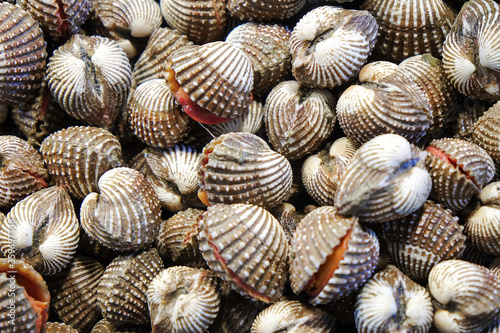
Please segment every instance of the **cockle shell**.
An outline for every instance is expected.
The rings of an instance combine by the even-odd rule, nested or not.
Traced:
[[[428,332],[432,324],[433,318],[433,308],[430,296],[426,289],[411,280],[399,270],[395,266],[389,265],[386,269],[374,275],[363,287],[357,298],[355,314],[357,331],[361,333],[382,332],[418,332],[423,333]]]
[[[364,231],[359,224],[357,217],[343,217],[336,208],[329,206],[323,206],[312,211],[303,218],[296,229],[292,243],[292,253],[290,263],[290,273],[291,287],[296,294],[305,293],[312,304],[326,304],[352,292],[365,283],[373,272],[377,263],[379,254],[379,243],[373,231]]]
[[[455,115],[457,121],[450,123],[453,127],[453,137],[466,140],[471,141],[472,132],[475,124],[481,116],[483,116],[484,112],[488,110],[490,106],[490,103],[473,98],[463,96],[465,97],[458,103],[457,107],[457,111]]]
[[[500,257],[496,257],[493,261],[489,267],[490,271],[495,275],[500,278]]]
[[[161,271],[151,282],[147,291],[148,305],[151,316],[152,333],[171,332],[175,332],[192,333],[203,332],[212,324],[218,313],[220,304],[220,297],[216,287],[217,281],[211,272],[203,269],[180,266],[174,266]]]
[[[247,204],[218,204],[208,208],[200,222],[200,229],[199,238],[201,251],[209,267],[230,284],[232,288],[242,294],[268,303],[277,300],[282,295],[285,282],[287,278],[287,259],[289,251],[289,246],[284,232],[278,221],[266,210],[258,206]]]
[[[221,295],[221,303],[218,316],[211,327],[214,333],[250,332],[252,324],[257,315],[264,309],[267,304],[263,302],[255,302],[254,300],[246,298],[233,291],[228,294]]]
[[[283,202],[278,205],[273,207],[270,211],[273,215],[278,220],[284,231],[288,241],[291,243],[293,236],[298,225],[300,221],[304,216],[304,214],[297,212],[295,207],[289,203]]]
[[[47,55],[46,48],[46,43],[42,32],[37,21],[35,21],[27,11],[23,10],[20,6],[2,2],[0,5],[0,46],[2,50],[2,58],[0,64],[0,101],[8,104],[15,105],[28,102],[35,97],[44,76],[45,68],[45,63]]]
[[[111,322],[105,319],[102,319],[94,326],[91,332],[92,333],[149,333],[151,332],[151,328],[147,326],[133,327],[126,327],[128,326],[122,327],[118,327],[118,328],[112,325]]]
[[[296,80],[305,86],[330,89],[343,84],[355,77],[371,53],[375,45],[378,26],[374,17],[368,11],[351,10],[330,6],[322,6],[312,10],[302,17],[293,30],[290,39],[290,52],[292,56],[292,73]]]
[[[98,184],[98,193],[92,192],[82,202],[80,210],[80,218],[82,227],[88,235],[106,246],[117,250],[126,251],[136,250],[148,246],[156,239],[161,221],[161,209],[159,200],[153,188],[140,172],[126,167],[112,169],[104,173],[100,178]]]
[[[49,60],[47,67],[48,84],[54,97],[64,110],[73,117],[88,124],[105,128],[110,128],[125,105],[131,83],[131,68],[130,63],[125,53],[117,43],[107,38],[96,36],[86,36],[77,34],[56,50]]]
[[[277,21],[286,19],[291,17],[302,9],[306,1],[307,0],[227,0],[227,7],[231,15],[241,20],[262,21]]]
[[[212,135],[214,137],[219,136],[226,133],[233,132],[247,132],[255,134],[259,132],[264,125],[264,106],[262,102],[254,99],[247,110],[240,115],[226,122],[218,124],[204,126]]]
[[[398,219],[410,214],[422,206],[429,196],[432,185],[431,177],[425,168],[425,159],[426,153],[411,144],[401,136],[393,134],[387,134],[378,136],[361,146],[350,160],[339,182],[335,200],[335,205],[341,214],[348,216],[355,215],[362,221],[373,222],[386,222]]]
[[[265,115],[264,119],[269,140],[273,148],[290,160],[297,160],[307,155],[318,148],[331,134],[335,125],[335,110],[336,98],[328,91],[323,89],[309,88],[301,85],[296,81],[284,81],[275,86],[267,97],[264,109]]]
[[[205,204],[228,203],[249,203],[269,207],[275,205],[289,197],[292,184],[292,167],[285,157],[270,149],[266,142],[259,137],[251,133],[235,132],[221,135],[206,145],[202,153],[202,161],[199,171],[200,198]]]
[[[500,164],[500,100],[487,110],[475,123],[472,132],[472,141],[486,151],[497,165]]]
[[[48,322],[44,327],[42,333],[79,333],[78,330],[77,330],[70,326],[66,324],[57,322]]]

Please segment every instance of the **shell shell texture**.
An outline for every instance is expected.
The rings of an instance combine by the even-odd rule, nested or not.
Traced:
[[[255,99],[254,99],[250,105],[247,111],[236,117],[226,122],[218,124],[210,125],[206,125],[205,127],[214,137],[219,136],[226,133],[233,132],[247,132],[255,134],[259,132],[264,125],[264,107],[263,103]]]
[[[490,156],[496,164],[500,164],[500,139],[499,141],[500,133],[500,100],[491,107],[476,121],[472,130],[472,142],[473,142],[485,150]]]
[[[99,192],[90,193],[81,204],[80,217],[82,227],[89,236],[97,240],[103,245],[121,251],[135,250],[146,247],[156,239],[161,221],[161,209],[159,200],[153,188],[140,172],[126,167],[122,167],[109,170],[100,177],[98,184]]]
[[[306,0],[227,0],[227,7],[231,15],[232,16],[238,19],[246,21],[277,21],[292,17],[295,14],[300,11],[305,4]]]
[[[220,297],[216,286],[217,280],[210,271],[202,269],[179,266],[174,266],[166,269],[159,273],[151,282],[147,292],[148,302],[151,318],[152,332],[173,332],[194,333],[206,331],[213,322],[218,313],[220,304]]]
[[[109,320],[102,319],[92,329],[91,333],[150,333],[151,329],[149,325],[137,327],[125,326],[118,327],[113,326]]]
[[[115,122],[119,113],[125,105],[131,83],[131,66],[126,54],[117,43],[107,38],[96,36],[86,36],[77,34],[56,50],[50,58],[47,68],[48,85],[53,96],[65,111],[73,117],[90,125],[106,128],[110,128]]]
[[[292,56],[292,73],[296,80],[306,86],[331,89],[345,83],[356,76],[375,46],[376,37],[378,26],[374,17],[368,11],[349,10],[338,7],[322,6],[312,10],[302,17],[293,30],[290,39],[290,52]]]
[[[266,210],[258,206],[247,204],[219,204],[208,208],[201,221],[199,237],[201,251],[209,267],[230,284],[232,288],[242,294],[268,303],[279,299],[283,292],[284,284],[287,278],[287,259],[289,251],[289,246],[284,232],[278,221]]]
[[[0,100],[1,102],[13,105],[21,104],[29,101],[35,97],[44,76],[45,66],[47,54],[46,49],[46,43],[42,32],[37,21],[35,21],[27,11],[23,10],[20,6],[2,2],[0,5],[0,45],[2,52],[2,58],[0,62]]]
[[[66,324],[57,322],[48,322],[44,327],[42,331],[42,333],[78,333],[78,330],[77,330],[70,326]]]
[[[250,332],[253,321],[260,312],[264,309],[267,304],[260,302],[254,302],[256,301],[244,297],[235,292],[231,292],[221,298],[221,305],[218,316],[212,326],[214,333]]]

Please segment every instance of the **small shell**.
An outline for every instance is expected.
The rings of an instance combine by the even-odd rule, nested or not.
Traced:
[[[329,91],[321,89],[311,89],[301,85],[296,81],[284,81],[275,86],[267,97],[265,105],[265,117],[266,131],[270,142],[273,148],[290,160],[297,160],[309,154],[316,149],[331,135],[336,121],[335,112],[336,99]]]
[[[254,99],[250,105],[247,111],[236,117],[226,122],[218,124],[212,125],[206,125],[205,128],[211,133],[213,137],[219,136],[226,133],[233,132],[246,132],[255,134],[258,133],[264,124],[263,117],[264,119],[264,107],[263,103],[259,101]]]
[[[355,314],[356,322],[356,327],[359,333],[382,332],[405,332],[424,333],[428,332],[432,324],[433,318],[433,308],[430,295],[425,288],[412,281],[394,266],[390,265],[386,269],[374,275],[363,287],[357,299]]]
[[[202,269],[179,266],[175,266],[166,269],[159,273],[151,282],[147,291],[148,305],[151,316],[152,332],[174,332],[193,333],[204,332],[212,324],[218,313],[220,304],[220,300],[218,292],[216,288],[216,279],[210,271]]]
[[[235,204],[231,205],[219,204],[208,208],[200,223],[201,228],[199,236],[200,248],[209,267],[230,284],[232,288],[242,294],[268,303],[277,300],[282,294],[287,275],[287,259],[289,251],[289,246],[284,232],[278,221],[266,210],[258,206],[246,204]]]
[[[246,21],[250,20],[253,21],[277,21],[286,19],[291,17],[300,11],[307,0],[227,0],[227,7],[233,17]]]
[[[485,150],[490,156],[496,164],[500,164],[500,101],[499,101],[486,111],[476,122],[472,131],[472,141]]]
[[[44,327],[42,331],[42,333],[79,333],[78,330],[77,330],[70,326],[63,323],[55,322],[48,322]]]
[[[291,243],[294,234],[297,227],[304,215],[300,213],[296,212],[296,208],[292,205],[285,202],[283,202],[278,205],[273,207],[270,211],[273,215],[278,220],[284,231],[286,236],[289,243]]]
[[[153,188],[140,172],[129,168],[123,167],[109,170],[102,175],[98,183],[99,193],[94,192],[89,194],[81,204],[80,217],[82,227],[88,235],[106,246],[117,250],[126,251],[136,250],[148,246],[156,239],[161,221],[161,209],[159,200]]]
[[[114,327],[111,323],[111,322],[105,319],[102,319],[94,326],[91,332],[92,333],[149,333],[151,332],[151,328],[146,326],[144,327],[130,327],[130,325],[123,327]]]
[[[311,87],[332,89],[345,83],[355,77],[371,53],[375,45],[378,26],[374,17],[368,11],[349,10],[338,7],[325,6],[314,9],[304,15],[293,29],[290,40],[290,50],[292,57],[292,73],[296,80],[302,84]]]

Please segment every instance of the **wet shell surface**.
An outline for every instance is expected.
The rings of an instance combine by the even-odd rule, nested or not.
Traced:
[[[278,221],[266,210],[258,206],[247,204],[219,204],[208,208],[201,221],[199,234],[200,248],[209,267],[226,281],[230,283],[231,287],[243,295],[269,303],[277,300],[281,297],[287,276],[287,260],[289,252],[289,246],[284,232]]]
[[[66,324],[57,322],[48,322],[43,328],[42,333],[79,333],[78,330],[77,330],[70,326]]]
[[[228,203],[248,203],[265,206],[273,206],[286,199],[290,194],[292,183],[292,169],[290,164],[284,156],[270,149],[266,142],[256,135],[249,133],[238,132],[225,134],[216,138],[204,147],[202,161],[199,171],[200,198],[205,204]]]
[[[305,86],[331,89],[345,83],[356,76],[375,46],[376,37],[378,26],[374,17],[366,11],[351,10],[330,6],[323,6],[314,9],[304,15],[293,29],[290,40],[290,50],[292,57],[292,72],[295,79]]]
[[[374,222],[386,222],[398,219],[410,214],[422,206],[429,196],[432,185],[431,177],[425,168],[425,158],[426,154],[402,137],[394,134],[387,134],[378,136],[361,146],[349,162],[339,182],[334,205],[339,209],[339,213],[347,216],[356,215],[361,221]]]
[[[491,107],[476,121],[472,130],[472,141],[486,151],[497,165],[500,164],[500,101]]]
[[[302,219],[295,232],[292,242],[292,253],[290,263],[290,276],[291,286],[295,294],[306,294],[311,304],[326,304],[352,292],[365,283],[373,272],[377,263],[379,255],[379,242],[373,231],[364,231],[360,226],[356,217],[342,217],[336,208],[329,206],[323,206],[312,211]]]
[[[273,148],[290,160],[296,160],[308,155],[319,147],[331,134],[335,125],[335,109],[336,99],[329,91],[321,89],[311,89],[301,85],[296,81],[284,81],[275,86],[267,97],[265,105],[265,120],[267,136]]]
[[[102,128],[81,126],[75,126],[58,131],[52,134],[43,140],[40,150],[45,164],[50,175],[53,181],[58,185],[64,186],[70,195],[77,198],[82,199],[92,192],[97,190],[97,184],[99,179],[104,173],[110,169],[121,166],[122,162],[122,151],[120,143],[116,137],[108,131]]]
[[[249,21],[277,21],[292,17],[295,14],[300,11],[307,0],[227,0],[227,7],[231,15],[232,16],[240,20]]]
[[[263,103],[259,101],[254,99],[247,110],[240,115],[226,122],[218,124],[212,125],[206,125],[205,128],[211,133],[213,137],[219,136],[226,133],[233,132],[247,132],[255,134],[264,126],[264,107]]]
[[[78,34],[74,36],[62,46],[58,48],[50,58],[47,67],[48,84],[51,92],[56,100],[67,113],[73,117],[90,125],[106,128],[110,128],[115,122],[119,113],[125,105],[131,83],[131,66],[126,54],[117,43],[107,38],[96,36],[86,36]]]
[[[2,50],[2,58],[0,64],[1,75],[0,76],[0,101],[9,104],[14,105],[27,102],[35,97],[44,76],[46,59],[47,55],[46,48],[46,43],[42,32],[37,21],[35,21],[27,11],[23,10],[20,6],[2,2],[0,5],[0,46]]]
[[[211,272],[203,269],[180,266],[174,266],[161,271],[151,282],[147,291],[148,305],[151,316],[151,320],[152,332],[180,332],[191,333],[204,332],[212,324],[218,313],[220,304],[220,297],[216,287],[217,281]]]
[[[89,236],[110,248],[122,251],[130,251],[146,247],[156,239],[161,221],[161,209],[159,200],[153,188],[140,172],[130,168],[122,167],[110,170],[102,175],[98,183],[98,193],[92,192],[82,202],[80,210],[80,218],[82,227]]]

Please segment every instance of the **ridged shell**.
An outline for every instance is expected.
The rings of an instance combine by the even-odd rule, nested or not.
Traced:
[[[308,194],[320,205],[333,205],[338,185],[339,180],[348,162],[354,155],[357,148],[357,144],[346,136],[338,139],[332,144],[328,150],[323,150],[316,154],[309,156],[303,163],[301,172],[302,182]]]
[[[122,162],[122,152],[120,143],[116,137],[108,131],[101,128],[80,126],[78,127],[70,127],[56,132],[45,138],[41,145],[40,150],[49,173],[53,181],[57,184],[65,187],[70,195],[77,198],[82,199],[90,193],[97,190],[97,183],[102,174],[110,169],[121,166]]]
[[[227,8],[232,16],[238,19],[248,21],[248,20],[255,21],[277,21],[289,18],[300,11],[307,0],[227,0]]]
[[[145,324],[149,323],[149,316],[147,304],[147,290],[151,282],[156,275],[160,273],[163,268],[163,264],[155,248],[153,248],[142,251],[137,251],[129,255],[121,255],[117,257],[107,266],[105,271],[99,282],[97,290],[97,304],[101,309],[103,317],[115,325],[127,326]]]
[[[137,88],[131,95],[128,102],[128,120],[131,129],[140,140],[150,146],[160,148],[164,148],[172,146],[187,136],[192,127],[192,119],[182,111],[181,107],[176,102],[174,94],[172,93],[164,79],[153,79],[140,84]]]
[[[290,275],[291,287],[296,294],[306,293],[311,304],[326,304],[352,292],[365,283],[373,272],[377,263],[379,254],[379,243],[373,231],[364,231],[360,226],[356,217],[349,218],[341,216],[336,208],[329,206],[325,206],[313,210],[302,219],[294,235],[292,243],[292,254],[290,264]]]
[[[441,0],[408,0],[404,1],[394,0],[367,0],[362,3],[361,8],[369,11],[376,19],[379,26],[376,49],[382,56],[386,56],[395,61],[401,61],[411,56],[430,52],[433,56],[440,57],[442,52],[442,44],[451,28],[455,17],[455,13],[451,7]]]
[[[278,221],[266,210],[258,206],[246,204],[235,204],[231,205],[219,204],[208,208],[200,223],[201,228],[199,234],[200,248],[209,267],[230,284],[232,288],[243,295],[258,299],[267,303],[275,301],[281,297],[287,276],[287,259],[289,252],[289,246],[284,232]]]
[[[148,37],[153,31],[161,26],[162,22],[161,10],[158,2],[151,0],[97,0],[96,14],[105,27],[110,30],[123,31],[129,31],[132,37]]]
[[[466,140],[471,141],[471,138],[474,126],[477,121],[484,113],[491,106],[490,103],[473,98],[463,96],[465,97],[458,103],[457,110],[455,114],[456,120],[450,124],[453,126],[453,137]]]
[[[278,205],[273,207],[270,211],[273,215],[278,220],[284,231],[286,236],[289,243],[291,243],[293,236],[298,225],[301,219],[303,218],[304,214],[296,212],[296,208],[292,205],[285,202],[283,202]]]
[[[490,271],[495,275],[500,278],[500,257],[496,257],[493,261],[489,267]]]
[[[257,316],[252,324],[251,333],[284,332],[324,333],[332,332],[334,328],[334,317],[329,313],[321,309],[293,300],[288,301],[280,301],[268,307]]]
[[[206,331],[213,322],[218,313],[220,304],[220,298],[216,285],[217,281],[212,272],[204,269],[186,267],[182,266],[174,266],[161,271],[151,282],[147,292],[148,302],[151,318],[152,332],[173,332],[196,333]]]
[[[392,134],[379,135],[361,146],[350,160],[339,182],[335,200],[335,205],[341,214],[348,216],[353,215],[359,217],[360,221],[377,222],[386,222],[398,219],[408,215],[420,208],[430,194],[432,183],[431,178],[425,167],[425,153],[400,136]]]
[[[444,261],[435,266],[431,271],[429,277],[428,289],[435,300],[434,324],[440,331],[451,332],[479,332],[493,322],[500,312],[500,279],[490,272],[487,268],[461,260],[454,259]]]
[[[79,31],[81,26],[86,20],[90,12],[93,0],[17,0],[17,3],[31,14],[39,23],[47,36],[49,36],[54,40],[63,40],[68,38]]]
[[[62,186],[53,186],[35,192],[15,205],[7,215],[5,222],[0,224],[0,243],[1,251],[7,255],[10,250],[14,250],[17,258],[24,259],[43,275],[50,275],[59,272],[68,265],[77,249],[80,229],[74,207],[70,197]]]
[[[329,6],[322,6],[314,9],[304,15],[293,29],[290,40],[290,50],[292,57],[292,73],[296,80],[306,86],[331,89],[347,82],[355,77],[371,53],[375,45],[378,26],[374,17],[366,11],[352,10]]]
[[[431,201],[427,201],[422,208],[403,219],[386,224],[384,228],[384,235],[386,239],[388,250],[395,265],[411,278],[422,279],[427,278],[430,271],[436,264],[444,260],[460,258],[465,248],[465,237],[459,224],[458,218],[452,215],[451,211]]]
[[[188,36],[189,40],[199,44],[216,41],[221,37],[225,29],[227,12],[225,1],[221,0],[161,0],[160,3],[163,17],[169,26]]]
[[[323,89],[307,88],[296,81],[284,81],[275,86],[267,97],[264,109],[265,115],[264,119],[268,138],[273,148],[290,160],[297,160],[309,154],[320,146],[331,134],[335,125],[335,110],[336,98],[328,91]]]
[[[70,326],[63,323],[55,322],[48,322],[43,328],[42,333],[79,333],[79,331]]]
[[[276,84],[288,78],[291,68],[291,56],[289,48],[289,42],[291,33],[283,26],[275,24],[259,24],[252,22],[248,22],[238,26],[231,31],[226,38],[226,41],[241,49],[248,57],[252,64],[254,76],[254,81],[253,94],[264,94],[271,90]]]
[[[2,58],[0,64],[0,101],[12,105],[28,102],[35,97],[44,76],[45,68],[45,63],[47,55],[46,48],[46,43],[42,32],[37,21],[35,21],[27,11],[23,10],[20,6],[2,2],[0,5],[0,46],[2,50]]]
[[[104,319],[102,319],[94,326],[91,332],[92,333],[149,333],[151,332],[151,328],[146,326],[137,328],[135,327],[126,327],[128,326],[118,328],[113,326],[108,320]]]
[[[492,180],[495,172],[495,166],[491,158],[484,149],[473,143],[458,139],[445,138],[432,141],[427,148],[426,166],[432,179],[432,186],[431,197],[441,202],[449,208],[458,210],[464,208],[469,202],[472,197],[478,194],[485,185]]]
[[[500,164],[500,101],[499,101],[486,111],[476,122],[472,131],[472,142],[473,142],[485,150],[490,156],[496,164]]]
[[[219,136],[226,133],[233,132],[247,132],[255,134],[259,132],[264,125],[264,107],[263,103],[259,101],[254,99],[250,105],[247,111],[236,117],[226,122],[218,124],[212,125],[206,125],[205,128],[211,133],[213,137]]]
[[[30,194],[40,189],[47,187],[48,175],[40,154],[31,146],[25,141],[17,137],[11,136],[0,136],[0,153],[1,157],[0,180],[0,206],[4,208],[9,208]]]
[[[97,240],[102,244],[113,249],[124,251],[136,250],[148,246],[156,239],[161,221],[161,209],[159,200],[153,188],[140,172],[126,167],[122,167],[109,170],[101,176],[98,183],[99,193],[94,192],[89,194],[81,204],[80,217],[82,227],[88,235]]]
[[[290,194],[292,183],[292,167],[285,157],[270,149],[266,142],[259,137],[251,133],[235,132],[221,135],[206,145],[202,152],[203,158],[199,171],[199,183],[201,196],[205,195],[209,204],[222,203],[247,203],[265,206],[273,206],[286,199]]]
[[[229,294],[221,297],[221,305],[218,316],[210,329],[215,333],[224,333],[245,332],[249,333],[253,322],[256,317],[264,308],[268,304],[261,302],[254,302],[256,301],[244,297],[235,292],[230,292]]]
[[[500,100],[500,7],[494,0],[473,0],[464,4],[455,22],[444,43],[443,50],[443,59],[444,67],[450,81],[462,94],[484,100],[495,101]]]
[[[392,332],[404,332],[425,333],[429,331],[433,321],[433,308],[430,296],[426,289],[411,280],[394,266],[390,265],[384,270],[374,275],[363,287],[357,298],[355,314],[356,322],[356,327],[359,333]]]
[[[109,129],[113,125],[122,109],[125,105],[131,83],[131,66],[126,54],[118,44],[110,39],[97,36],[86,36],[77,34],[56,50],[50,58],[47,68],[48,85],[53,96],[65,111],[73,117],[88,124]]]
[[[101,277],[104,272],[105,267],[95,260],[78,255],[76,255],[65,270],[49,279],[48,282],[52,295],[52,304],[53,310],[63,322],[71,326],[81,332],[89,332],[98,320],[101,312],[96,302],[96,293],[98,284]]]

